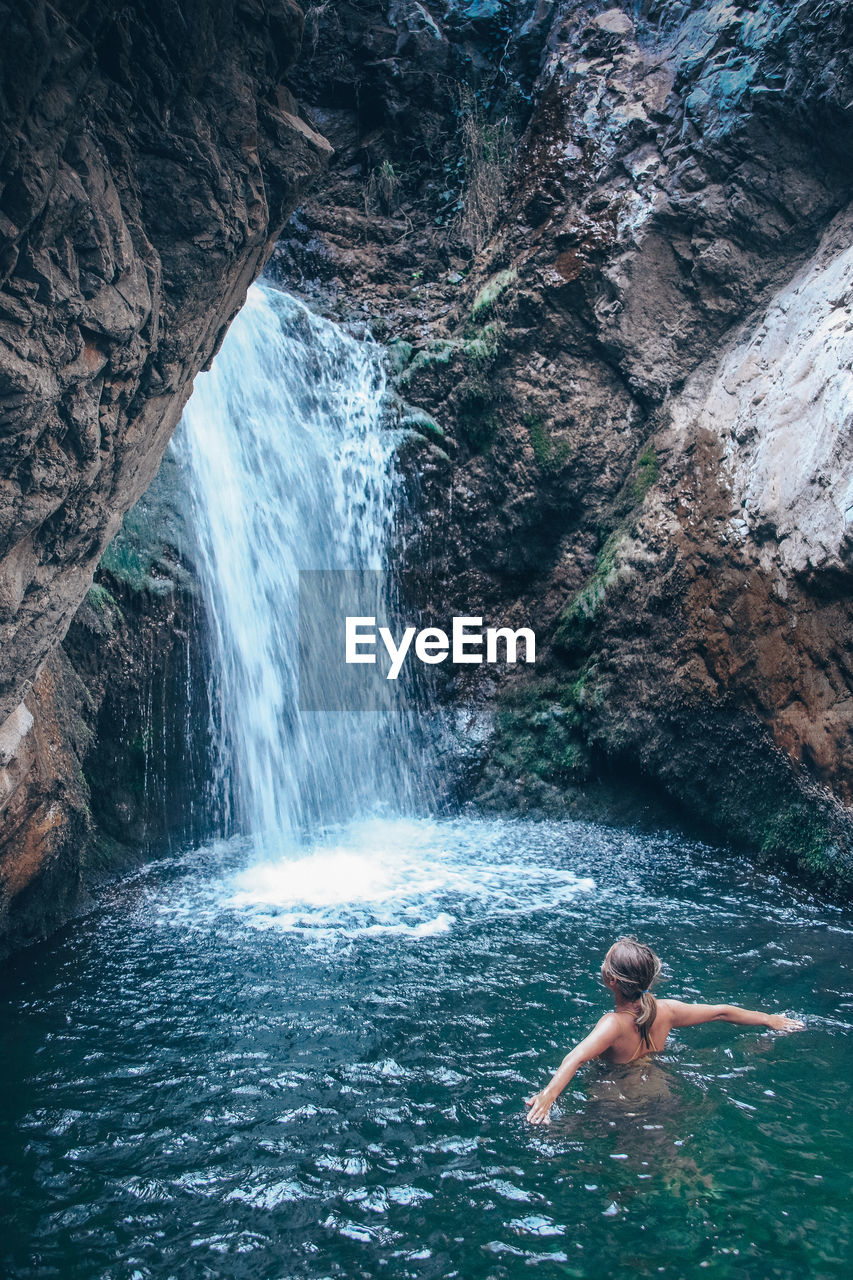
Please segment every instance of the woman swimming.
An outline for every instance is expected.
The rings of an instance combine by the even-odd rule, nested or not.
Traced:
[[[752,1011],[731,1005],[692,1004],[670,999],[656,1000],[650,991],[662,971],[660,960],[650,948],[631,937],[623,937],[615,942],[608,951],[601,968],[602,981],[614,994],[615,1010],[604,1015],[590,1034],[569,1053],[547,1086],[527,1101],[529,1121],[534,1124],[547,1123],[552,1105],[583,1063],[600,1056],[612,1064],[628,1063],[654,1052],[662,1052],[671,1029],[715,1021],[723,1021],[784,1031],[803,1030],[804,1022],[782,1015]]]

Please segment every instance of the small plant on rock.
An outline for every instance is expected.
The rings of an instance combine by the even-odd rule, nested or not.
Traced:
[[[364,198],[365,214],[372,215],[379,213],[390,216],[398,210],[400,204],[403,181],[402,176],[387,158],[371,172],[364,190]]]
[[[515,148],[514,132],[508,116],[496,122],[489,121],[481,104],[470,89],[463,88],[460,95],[461,137],[464,174],[464,187],[456,225],[457,238],[462,245],[477,254],[484,248],[498,220],[506,194]]]
[[[523,422],[527,430],[535,460],[541,471],[549,475],[558,475],[567,467],[572,455],[572,447],[567,439],[554,439],[546,421],[536,412],[529,412],[523,416]]]
[[[649,491],[658,479],[660,471],[659,460],[653,447],[649,446],[639,455],[636,465],[636,474],[632,482],[632,488],[635,499],[638,504],[642,503]]]

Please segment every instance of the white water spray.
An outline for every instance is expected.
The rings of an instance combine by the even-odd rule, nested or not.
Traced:
[[[359,342],[285,294],[265,284],[255,284],[229,331],[210,371],[199,376],[173,445],[189,477],[202,580],[212,632],[222,785],[235,801],[229,826],[290,847],[309,826],[381,810],[407,810],[413,791],[408,763],[409,737],[401,725],[389,725],[387,713],[302,712],[298,700],[297,638],[299,570],[314,569],[383,569],[394,513],[393,434],[380,426],[380,405],[385,383],[380,349],[370,342]]]

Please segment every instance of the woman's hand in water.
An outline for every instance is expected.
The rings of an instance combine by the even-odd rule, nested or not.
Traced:
[[[554,1101],[553,1096],[549,1094],[548,1090],[544,1089],[539,1093],[526,1100],[526,1104],[530,1109],[527,1115],[528,1122],[535,1124],[550,1124],[550,1111]]]
[[[610,1047],[619,1029],[619,1021],[613,1013],[603,1016],[592,1031],[566,1055],[557,1071],[544,1089],[525,1102],[530,1109],[527,1116],[529,1122],[535,1124],[550,1123],[549,1114],[551,1107],[583,1064],[600,1055]]]
[[[771,1029],[788,1032],[801,1030],[805,1029],[805,1024],[802,1020],[789,1018],[786,1015],[778,1014],[767,1015],[767,1026]]]

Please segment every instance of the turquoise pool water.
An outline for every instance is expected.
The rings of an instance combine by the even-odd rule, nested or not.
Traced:
[[[853,1046],[853,916],[724,855],[673,836],[626,833],[589,824],[517,821],[388,821],[329,831],[312,847],[260,863],[240,841],[211,846],[154,864],[110,890],[97,909],[6,969],[0,999],[4,1229],[0,1241],[0,1270],[5,1276],[78,1278],[215,1277],[278,1278],[604,1276],[826,1277],[850,1273],[851,1053]],[[522,1105],[608,1004],[596,972],[609,942],[626,931],[650,941],[666,963],[662,994],[786,1010],[806,1019],[807,1031],[789,1037],[719,1024],[677,1033],[662,1059],[617,1069],[590,1066],[574,1080],[550,1129],[530,1129]]]

